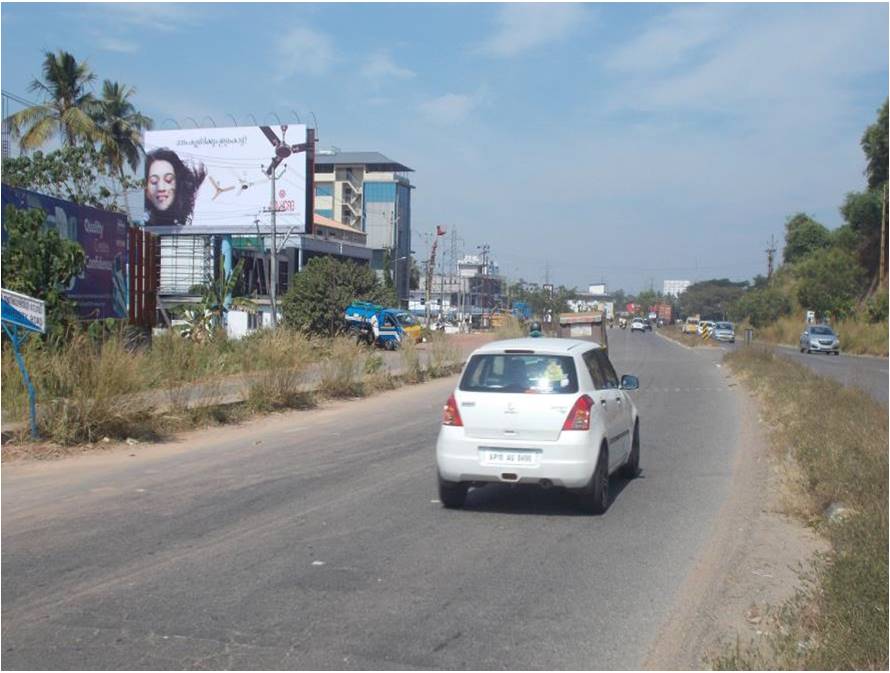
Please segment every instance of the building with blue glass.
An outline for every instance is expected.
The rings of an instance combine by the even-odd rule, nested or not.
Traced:
[[[407,176],[413,170],[377,152],[346,152],[321,150],[316,154],[315,169],[315,214],[332,219],[367,234],[367,246],[371,251],[371,266],[382,276],[387,265],[392,275],[399,298],[406,306],[409,296],[411,241],[411,192],[413,188]]]

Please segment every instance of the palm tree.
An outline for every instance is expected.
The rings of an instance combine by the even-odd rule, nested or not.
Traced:
[[[96,78],[85,62],[78,63],[74,56],[68,52],[61,50],[56,54],[44,52],[43,79],[34,79],[29,87],[30,91],[44,93],[44,102],[16,112],[7,119],[12,134],[20,137],[20,144],[23,150],[35,149],[45,144],[58,129],[66,145],[74,145],[79,138],[94,139],[96,128],[91,114],[95,109],[96,101],[88,87]]]
[[[101,144],[101,153],[111,171],[123,178],[125,161],[134,172],[138,168],[143,149],[141,131],[152,128],[153,120],[137,111],[129,98],[135,94],[135,89],[106,79],[103,84],[102,95],[92,116],[97,129],[97,138]]]
[[[120,192],[126,188],[125,162],[135,173],[143,153],[142,130],[152,128],[153,121],[136,110],[129,98],[135,93],[135,89],[106,79],[103,83],[102,96],[92,113],[92,117],[96,128],[96,138],[100,144],[100,153],[109,169],[109,173],[116,176],[120,183]],[[124,196],[125,207],[129,213],[129,204]]]

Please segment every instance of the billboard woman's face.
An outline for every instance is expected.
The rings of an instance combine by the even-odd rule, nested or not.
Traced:
[[[164,160],[154,160],[150,167],[146,187],[148,199],[158,211],[166,211],[173,203],[176,190],[176,178],[173,165],[169,162]]]

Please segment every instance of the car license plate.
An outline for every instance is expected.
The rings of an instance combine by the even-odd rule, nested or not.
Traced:
[[[511,466],[515,467],[528,466],[534,466],[538,465],[540,458],[540,450],[505,450],[480,447],[480,464],[484,466]]]

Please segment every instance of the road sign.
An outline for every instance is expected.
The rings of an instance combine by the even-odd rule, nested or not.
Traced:
[[[45,302],[41,300],[5,289],[0,289],[0,298],[2,298],[2,321],[14,324],[30,331],[45,333],[46,326],[45,311]]]

